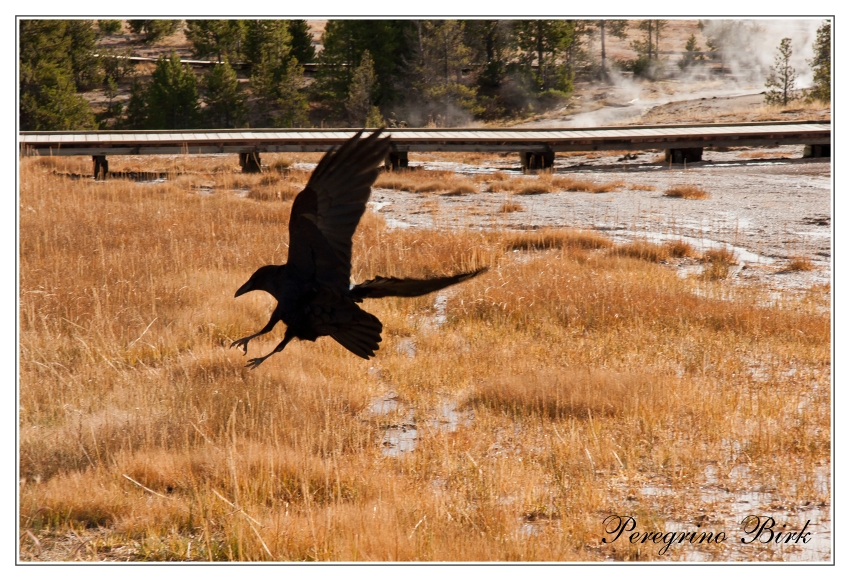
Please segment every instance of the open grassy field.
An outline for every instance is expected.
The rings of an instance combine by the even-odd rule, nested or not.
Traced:
[[[286,261],[289,205],[308,174],[281,163],[264,175],[241,175],[233,159],[204,157],[173,161],[148,157],[146,169],[173,174],[162,182],[74,179],[65,174],[91,173],[88,159],[22,159],[20,179],[20,560],[296,560],[379,561],[828,560],[831,552],[793,544],[741,544],[741,519],[748,514],[769,515],[797,530],[810,518],[809,530],[819,542],[830,538],[830,288],[822,286],[787,296],[729,283],[716,257],[699,255],[685,243],[618,245],[598,233],[563,229],[527,231],[389,229],[379,216],[367,211],[355,238],[352,276],[357,283],[373,276],[423,276],[489,266],[490,272],[440,294],[412,299],[391,298],[363,303],[385,324],[382,348],[370,362],[353,356],[329,338],[292,345],[254,371],[245,370],[246,357],[228,345],[264,325],[274,299],[256,292],[234,300],[233,293],[259,265]],[[634,516],[638,531],[725,531],[725,543],[677,544],[602,542],[609,515]],[[703,275],[682,277],[663,264],[672,255],[705,262]],[[284,333],[280,329],[251,343],[249,356],[269,352]],[[453,186],[523,191],[470,180]]]

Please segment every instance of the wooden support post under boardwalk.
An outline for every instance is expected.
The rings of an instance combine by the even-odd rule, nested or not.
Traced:
[[[107,176],[109,171],[108,166],[108,162],[105,155],[92,155],[93,163],[93,174],[95,180],[100,179],[105,180]]]
[[[385,161],[385,168],[391,171],[408,168],[409,159],[408,158],[408,151],[391,151]]]
[[[819,145],[815,144],[816,145],[805,145],[802,158],[814,158],[831,157],[831,144],[823,144]]]
[[[239,162],[243,173],[262,173],[260,154],[257,152],[251,152],[249,153],[239,153]]]
[[[669,149],[665,150],[665,161],[678,164],[683,163],[690,163],[702,161],[703,148],[682,148],[680,149]]]
[[[520,152],[520,156],[522,171],[525,172],[532,170],[551,169],[554,165],[554,159],[555,155],[553,151],[539,152],[530,152],[525,151]]]

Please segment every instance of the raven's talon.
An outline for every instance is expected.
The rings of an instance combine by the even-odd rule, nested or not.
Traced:
[[[249,341],[250,340],[246,338],[242,338],[235,341],[231,344],[230,348],[236,347],[240,347],[243,349],[243,353],[247,355],[247,346]]]
[[[261,357],[263,358],[254,358],[248,361],[248,362],[245,367],[249,368],[249,370],[253,370],[257,368],[265,359],[265,357]]]

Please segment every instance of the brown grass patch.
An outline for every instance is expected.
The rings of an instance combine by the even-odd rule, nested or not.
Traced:
[[[636,240],[636,241],[618,246],[610,250],[611,255],[635,258],[655,262],[660,262],[666,260],[670,257],[670,252],[666,246],[642,240]]]
[[[629,184],[625,187],[630,190],[645,191],[656,191],[657,187],[651,185],[641,184]]]
[[[610,192],[625,185],[625,181],[619,180],[600,183],[568,176],[555,176],[545,173],[531,177],[510,177],[493,181],[489,184],[488,191],[495,192],[509,192],[518,195],[532,195],[564,191],[574,191],[596,193]]]
[[[299,192],[303,189],[303,186],[294,184],[290,182],[281,182],[276,184],[262,185],[251,188],[248,193],[247,197],[254,200],[263,201],[289,201],[295,198]]]
[[[790,258],[788,263],[785,268],[785,270],[793,272],[803,271],[803,272],[815,270],[815,266],[813,262],[810,258],[803,256],[795,256]]]
[[[704,190],[694,185],[683,185],[679,186],[675,186],[664,191],[664,194],[669,197],[689,199],[706,199],[710,198],[710,194]]]
[[[672,258],[678,258],[693,257],[697,255],[696,250],[689,244],[681,240],[666,242],[662,244],[653,243],[645,240],[635,240],[635,241],[617,246],[608,251],[611,256],[629,257],[652,262],[662,262]]]
[[[539,230],[515,232],[506,232],[499,237],[506,250],[540,250],[560,248],[572,248],[592,250],[611,247],[614,243],[609,239],[591,231],[568,229],[555,229],[545,228]]]
[[[437,296],[368,300],[362,306],[385,324],[381,349],[372,361],[359,360],[328,338],[294,343],[254,371],[245,370],[246,357],[227,346],[262,326],[275,304],[260,292],[233,299],[233,293],[259,265],[286,261],[290,204],[245,200],[232,190],[274,188],[290,180],[262,182],[263,177],[213,171],[222,158],[184,156],[183,171],[200,174],[178,183],[72,180],[52,174],[57,161],[21,160],[20,284],[19,511],[20,559],[62,561],[560,561],[731,559],[741,556],[728,542],[708,550],[674,546],[665,556],[624,542],[600,544],[600,516],[638,505],[648,528],[656,514],[683,523],[704,512],[717,516],[716,531],[740,525],[725,514],[731,500],[770,481],[758,514],[770,514],[771,502],[816,515],[831,497],[821,484],[831,471],[829,285],[773,302],[765,289],[687,278],[653,262],[608,255],[614,243],[597,233],[568,230],[508,231],[389,229],[375,212],[366,212],[354,238],[352,277],[357,282],[378,276],[423,277],[488,266],[489,272]],[[284,332],[281,327],[250,345],[249,357],[271,352]],[[400,453],[391,436],[416,425],[415,451]],[[784,560],[786,552],[748,545],[752,560]],[[167,171],[174,159],[151,157],[149,171]],[[190,188],[209,182],[220,194],[197,196]],[[395,409],[378,411],[392,389]],[[704,496],[707,486],[723,497],[716,503]]]
[[[725,279],[728,275],[730,266],[737,265],[737,260],[734,252],[724,246],[723,248],[713,249],[703,253],[702,260],[705,264],[702,274],[703,278],[711,280]]]
[[[519,204],[512,202],[505,202],[500,207],[498,211],[501,213],[510,213],[524,211],[524,207]]]
[[[416,168],[411,170],[391,172],[381,172],[374,187],[420,193],[437,193],[447,195],[460,195],[474,193],[478,191],[473,181],[450,171],[431,171]]]
[[[640,374],[626,374],[584,369],[558,373],[530,373],[523,375],[505,377],[499,376],[487,380],[467,398],[466,403],[476,408],[487,408],[522,419],[528,416],[550,419],[561,419],[573,417],[615,417],[624,418],[635,413],[638,405],[653,405],[649,400],[664,396],[664,391],[673,386],[662,386],[656,378]],[[641,394],[640,400],[634,397],[635,392]]]
[[[698,254],[691,244],[681,240],[667,241],[664,246],[666,247],[671,257],[678,258],[696,257]]]

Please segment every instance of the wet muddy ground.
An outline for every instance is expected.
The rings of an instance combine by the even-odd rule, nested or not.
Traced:
[[[370,204],[392,227],[483,228],[525,229],[548,227],[572,227],[602,231],[616,241],[682,239],[702,251],[726,245],[737,254],[739,264],[731,275],[734,280],[756,282],[778,289],[804,289],[831,281],[831,159],[804,159],[802,146],[786,146],[767,149],[743,148],[732,151],[705,151],[703,162],[674,166],[663,162],[661,151],[638,152],[634,155],[591,154],[556,157],[555,172],[600,182],[623,180],[624,186],[607,193],[562,192],[528,195],[484,192],[453,196],[374,189]],[[522,176],[517,156],[504,156],[473,166],[458,162],[411,159],[411,166],[453,171],[470,176],[499,172]],[[696,185],[709,193],[711,198],[699,200],[670,198],[663,191],[678,185]],[[791,257],[807,257],[816,267],[811,271],[787,271]],[[499,211],[507,200],[520,207],[508,214]],[[688,263],[673,264],[687,275]],[[655,190],[632,190],[632,186],[652,186]],[[523,179],[535,180],[537,176],[529,175]]]

